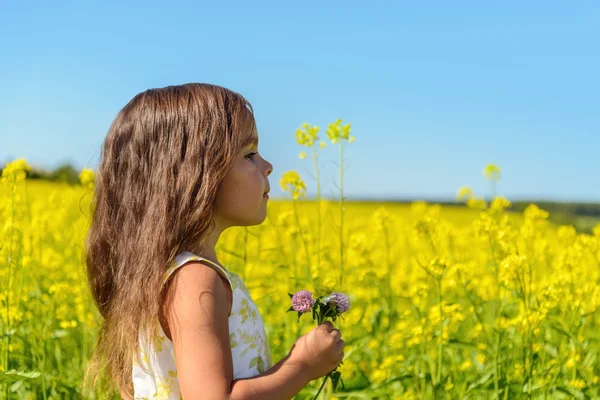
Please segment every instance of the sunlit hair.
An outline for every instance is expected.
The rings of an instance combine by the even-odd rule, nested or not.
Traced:
[[[93,297],[102,317],[96,351],[89,364],[85,382],[96,381],[103,375],[131,396],[133,392],[131,377],[133,359],[140,363],[138,333],[158,335],[158,320],[164,294],[161,290],[163,275],[169,263],[180,251],[196,249],[214,228],[212,216],[218,188],[244,143],[249,139],[256,128],[251,104],[239,94],[219,86],[195,83],[146,90],[135,96],[116,116],[103,143],[92,205],[92,223],[86,239],[86,259],[88,279]]]

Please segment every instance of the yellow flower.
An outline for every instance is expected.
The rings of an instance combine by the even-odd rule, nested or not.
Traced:
[[[338,119],[334,122],[329,124],[326,133],[331,142],[335,144],[337,141],[340,135],[340,126],[342,119]]]
[[[297,199],[306,195],[306,185],[297,171],[288,171],[283,174],[280,183],[282,190],[291,194],[294,199]]]
[[[500,169],[497,165],[493,164],[488,164],[484,169],[484,175],[486,179],[494,181],[499,181],[501,177],[501,173]]]
[[[466,360],[460,365],[459,370],[463,372],[467,370],[472,367],[473,364],[472,363],[470,360]]]
[[[478,198],[471,198],[467,200],[467,206],[470,208],[475,209],[479,209],[483,210],[487,207],[487,203],[484,199]]]
[[[498,196],[493,199],[491,204],[490,207],[491,210],[497,212],[501,212],[505,209],[510,207],[512,204],[510,201],[505,198],[501,196]]]
[[[350,134],[351,124],[347,124],[341,127],[341,138],[349,140],[348,139],[350,138]]]
[[[540,208],[534,204],[530,204],[523,212],[525,219],[529,221],[542,220],[546,219],[549,217],[549,213],[546,211]]]
[[[308,156],[307,155],[303,150],[302,152],[300,152],[299,157],[300,159],[304,159]]]
[[[95,174],[93,170],[86,168],[84,168],[81,172],[79,176],[79,179],[82,185],[87,188],[94,188],[95,180]]]
[[[2,171],[2,183],[14,182],[18,182],[26,180],[26,172],[31,170],[31,166],[29,166],[24,158],[20,158],[6,164]]]
[[[582,389],[586,387],[586,382],[581,379],[570,379],[568,383],[569,386],[575,389]]]
[[[338,119],[334,122],[329,124],[326,133],[331,142],[334,144],[341,140],[345,140],[349,143],[354,142],[356,138],[350,135],[351,129],[351,124],[348,124],[341,126],[342,119]]]
[[[320,130],[319,126],[311,126],[307,123],[303,123],[299,129],[297,129],[295,134],[297,142],[300,145],[308,147],[312,147],[317,140],[319,139],[318,134],[319,130]]]
[[[514,378],[518,379],[518,380],[522,379],[524,374],[525,368],[522,364],[518,363],[516,365],[515,363],[513,370],[513,374]]]
[[[487,356],[483,354],[479,354],[476,356],[476,360],[477,360],[479,364],[484,365],[485,363],[486,357]]]
[[[459,190],[456,197],[458,201],[462,201],[466,199],[470,199],[474,197],[474,193],[472,189],[466,186],[462,186]]]

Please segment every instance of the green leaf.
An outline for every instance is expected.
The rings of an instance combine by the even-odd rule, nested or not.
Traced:
[[[258,356],[254,358],[250,361],[249,368],[253,368],[257,363],[259,356]]]
[[[339,371],[335,371],[331,373],[331,378],[333,390],[334,394],[335,392],[338,384],[341,378],[341,374]]]
[[[287,294],[291,297],[289,298],[293,298],[293,294],[289,293]]]
[[[345,387],[343,380],[342,383],[344,390],[349,391],[356,391],[368,388],[371,386],[371,383],[366,375],[362,371],[358,370],[359,371],[354,371],[353,375],[351,375],[350,379],[347,381]]]
[[[298,312],[298,323],[302,314],[302,312]]]
[[[294,311],[294,309],[292,305],[287,311],[287,312]]]
[[[0,384],[6,383],[10,383],[23,380],[32,379],[38,378],[41,374],[41,373],[37,371],[23,371],[11,370],[0,373]]]
[[[258,371],[261,373],[265,372],[264,371],[264,363],[262,357],[258,356],[257,367]]]
[[[51,336],[52,339],[61,338],[66,336],[70,333],[67,330],[61,329],[53,332]]]
[[[493,371],[483,376],[477,381],[471,384],[467,389],[465,393],[465,394],[470,392],[474,389],[483,385],[487,383],[493,375]]]
[[[10,337],[16,334],[16,329],[11,329],[7,331],[2,333],[0,336],[0,338]]]
[[[575,397],[577,399],[584,399],[586,398],[581,390],[574,389],[563,386],[557,386],[556,389],[571,396],[571,397]]]
[[[572,335],[560,326],[558,324],[555,324],[551,325],[551,327],[560,333],[564,335],[568,338],[571,338]]]
[[[21,381],[14,382],[10,387],[10,391],[13,393],[17,392],[23,385],[25,381],[23,380],[19,380]]]

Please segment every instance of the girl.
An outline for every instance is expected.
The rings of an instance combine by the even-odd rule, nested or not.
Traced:
[[[239,94],[218,86],[194,83],[148,90],[137,95],[119,112],[112,124],[103,145],[92,208],[92,224],[86,239],[86,260],[90,289],[103,319],[95,354],[87,373],[94,381],[102,371],[118,386],[123,397],[129,399],[290,399],[312,380],[322,377],[339,365],[343,357],[344,344],[340,332],[328,321],[298,338],[286,357],[273,365],[262,319],[242,279],[219,262],[214,249],[222,232],[229,227],[261,224],[265,220],[272,165],[258,154],[258,137],[251,105]]]

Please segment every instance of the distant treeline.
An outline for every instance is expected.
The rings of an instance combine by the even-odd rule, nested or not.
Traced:
[[[562,203],[543,201],[534,201],[522,202],[518,201],[513,203],[513,209],[516,211],[523,211],[529,204],[534,203],[539,207],[548,211],[551,213],[560,212],[586,217],[596,217],[600,216],[600,203],[574,203],[568,202]]]
[[[61,182],[71,184],[80,184],[79,177],[80,172],[69,163],[66,163],[59,166],[53,170],[48,170],[32,167],[31,171],[27,171],[27,179],[36,180],[44,180],[56,182]],[[0,176],[3,170],[0,167]]]
[[[593,228],[600,223],[600,203],[579,203],[563,202],[533,201],[522,202],[524,201],[518,201],[513,203],[512,210],[519,212],[523,211],[529,204],[534,203],[539,207],[549,212],[551,221],[557,224],[564,225],[572,225],[580,232],[587,233],[591,233]]]
[[[549,220],[554,223],[560,225],[573,225],[579,233],[592,233],[594,227],[600,223],[600,203],[556,202],[548,201],[523,200],[519,201],[511,201],[512,205],[509,209],[509,211],[522,213],[530,204],[534,204],[550,213]],[[408,204],[414,200],[408,199],[399,199],[384,201],[380,200],[376,201],[364,198],[357,201],[375,203],[390,202]],[[427,203],[437,203],[444,206],[465,206],[463,202],[449,201],[439,201],[428,199]]]
[[[577,230],[581,232],[590,233],[593,227],[600,222],[600,203],[555,202],[547,201],[514,201],[510,210],[517,212],[522,212],[529,204],[534,203],[543,209],[547,210],[550,214],[550,219],[553,223],[568,225],[566,224],[574,225]],[[69,184],[80,184],[79,177],[80,172],[69,163],[65,163],[52,170],[45,170],[32,167],[32,171],[28,171],[28,179],[37,180],[35,179],[59,182],[63,182]],[[444,205],[456,205],[459,203],[448,201],[437,201],[437,203]],[[408,203],[412,200],[403,199],[395,202]],[[360,200],[367,202],[373,201],[368,199]]]

